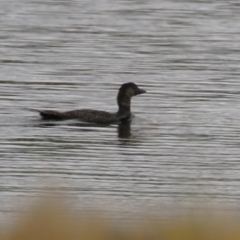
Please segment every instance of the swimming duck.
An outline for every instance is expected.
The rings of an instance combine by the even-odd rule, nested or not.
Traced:
[[[125,121],[130,119],[131,115],[131,97],[141,94],[146,93],[145,89],[140,89],[135,83],[131,82],[127,83],[123,83],[119,89],[117,97],[118,109],[117,113],[112,113],[104,111],[95,110],[89,109],[83,109],[61,112],[53,110],[41,110],[31,109],[31,110],[39,112],[43,119],[54,120],[60,120],[77,119],[84,122],[102,124],[108,124],[120,122]]]

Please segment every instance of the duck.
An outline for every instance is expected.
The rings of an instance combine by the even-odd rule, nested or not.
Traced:
[[[63,120],[76,119],[88,123],[105,124],[118,123],[130,120],[131,118],[131,97],[145,93],[146,93],[146,90],[139,88],[136,84],[132,82],[128,82],[121,85],[119,89],[117,97],[118,111],[114,113],[109,112],[105,111],[89,109],[81,109],[66,111],[62,112],[53,110],[44,110],[30,109],[39,113],[42,119],[49,120]]]

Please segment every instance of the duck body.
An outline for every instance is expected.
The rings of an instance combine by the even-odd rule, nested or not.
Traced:
[[[76,119],[84,122],[100,124],[108,124],[121,122],[129,120],[131,117],[131,97],[147,92],[145,90],[141,89],[133,82],[123,84],[120,88],[117,96],[118,110],[116,113],[112,113],[104,111],[95,110],[89,109],[80,109],[62,112],[53,110],[41,110],[31,109],[31,110],[39,112],[43,119],[52,120],[61,120]]]
[[[76,119],[85,122],[101,124],[105,124],[116,123],[120,121],[121,117],[116,114],[117,113],[112,113],[104,111],[95,110],[89,109],[76,109],[78,110],[74,110],[62,112],[51,110],[38,110],[42,118],[50,120],[63,120]],[[122,118],[126,118],[127,116],[122,117]]]

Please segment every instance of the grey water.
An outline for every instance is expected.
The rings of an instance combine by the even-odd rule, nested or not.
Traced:
[[[143,209],[161,209],[161,206],[176,205],[187,206],[193,202],[212,202],[218,206],[237,207],[240,200],[240,78],[240,5],[238,1],[231,0],[201,1],[174,0],[126,1],[94,0],[90,1],[66,0],[11,0],[0,2],[0,196],[0,215],[2,220],[15,211],[17,204],[27,204],[24,199],[44,193],[46,187],[56,187],[62,190],[75,201],[84,204],[93,204],[101,202],[102,206],[110,206],[122,211],[133,213]],[[26,108],[65,110],[89,108],[114,112],[117,108],[116,97],[120,84],[133,81],[148,92],[131,100],[134,119],[130,125],[91,126],[75,121],[51,122],[43,121],[38,114],[26,110]]]

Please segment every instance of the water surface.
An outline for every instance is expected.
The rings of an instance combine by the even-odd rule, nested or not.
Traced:
[[[8,213],[16,211],[16,204],[26,204],[25,197],[37,195],[44,192],[43,187],[56,185],[77,202],[92,204],[101,202],[105,206],[114,206],[120,211],[133,212],[142,209],[161,207],[167,205],[187,205],[192,202],[213,201],[215,205],[237,207],[240,197],[240,166],[239,162],[240,148],[240,96],[239,68],[240,56],[240,6],[237,1],[113,1],[104,0],[98,1],[36,1],[30,0],[20,1],[12,0],[0,3],[1,36],[0,41],[0,104],[0,215],[3,220]],[[54,109],[68,110],[80,108],[90,108],[109,111],[116,111],[116,96],[120,84],[131,81],[146,89],[148,93],[134,98],[131,107],[136,117],[130,126],[114,125],[105,127],[81,125],[78,121],[50,122],[42,121],[38,115],[23,108]]]

